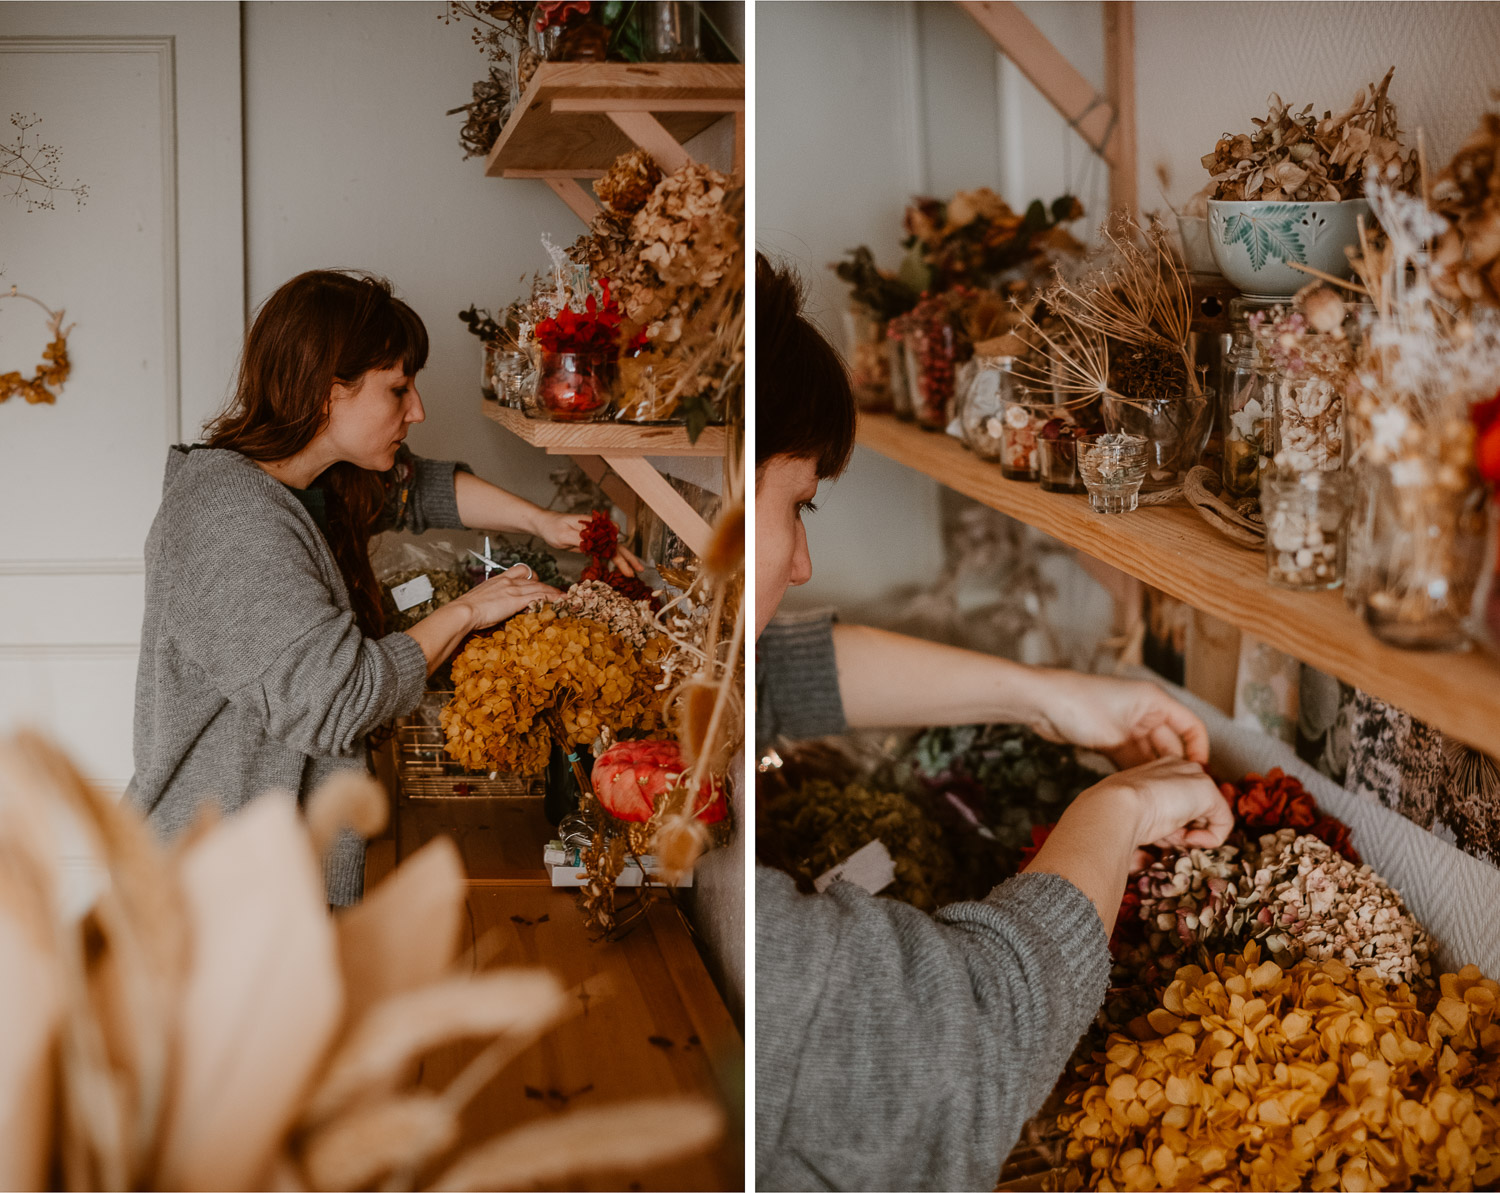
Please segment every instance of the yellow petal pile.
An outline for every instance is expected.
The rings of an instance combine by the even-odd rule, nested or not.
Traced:
[[[1426,1014],[1408,986],[1359,977],[1339,961],[1307,962],[1284,971],[1251,944],[1242,955],[1216,959],[1211,971],[1186,965],[1164,993],[1161,1006],[1131,1024],[1130,1035],[1111,1035],[1107,1053],[1081,1069],[1087,1088],[1071,1092],[1059,1125],[1069,1132],[1068,1159],[1084,1167],[1089,1187],[1102,1190],[1473,1189],[1500,1181],[1500,1024],[1494,1022],[1500,987],[1472,966],[1441,977],[1441,1000]]]
[[[554,711],[567,734],[567,744],[590,745],[605,729],[655,731],[660,725],[659,695],[655,692],[664,640],[658,637],[637,651],[605,626],[589,619],[559,616],[551,607],[515,615],[493,634],[473,639],[453,663],[455,697],[441,713],[449,754],[470,769],[534,774],[544,769],[553,739],[544,715]]]

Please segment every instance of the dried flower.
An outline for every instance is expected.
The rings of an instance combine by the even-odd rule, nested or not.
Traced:
[[[1404,190],[1415,183],[1417,167],[1415,154],[1401,149],[1396,110],[1386,95],[1394,70],[1393,66],[1380,83],[1360,90],[1348,109],[1336,116],[1327,111],[1321,120],[1312,115],[1311,103],[1295,114],[1275,93],[1269,97],[1267,119],[1253,119],[1257,131],[1252,134],[1225,134],[1201,162],[1216,184],[1211,197],[1218,200],[1307,201],[1336,201],[1361,197],[1366,177],[1387,177]]]
[[[605,173],[594,185],[595,193],[611,215],[627,219],[644,207],[664,175],[652,156],[643,149],[637,149],[617,157]]]

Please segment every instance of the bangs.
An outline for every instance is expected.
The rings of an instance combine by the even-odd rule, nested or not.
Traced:
[[[376,367],[390,368],[399,362],[406,376],[413,377],[425,367],[429,352],[429,337],[422,319],[405,303],[398,299],[392,298],[377,309],[373,330],[381,345],[381,364]]]

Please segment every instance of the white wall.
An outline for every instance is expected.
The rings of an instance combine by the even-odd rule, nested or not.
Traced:
[[[961,9],[946,3],[839,3],[768,0],[756,8],[756,239],[759,249],[798,268],[808,286],[808,313],[836,343],[842,344],[841,315],[848,291],[827,266],[859,243],[869,245],[882,265],[893,267],[901,260],[902,212],[912,194],[948,195],[956,190],[992,186],[1016,207],[1072,189],[1091,211],[1103,211],[1108,176],[1091,162],[1082,142]],[[937,483],[872,452],[858,448],[847,473],[819,497],[820,511],[807,522],[815,575],[807,586],[788,593],[787,608],[860,603],[931,576],[941,565]],[[1097,86],[1104,85],[1101,5],[1089,3],[1022,3],[1027,14],[1069,51],[1079,70]]]

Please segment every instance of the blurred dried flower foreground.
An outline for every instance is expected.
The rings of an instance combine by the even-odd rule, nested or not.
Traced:
[[[89,788],[61,753],[33,734],[0,739],[0,1073],[0,1189],[516,1189],[562,1185],[594,1172],[628,1173],[707,1149],[723,1132],[723,1113],[707,1099],[659,1098],[571,1111],[515,1128],[478,1145],[459,1126],[469,1100],[578,1004],[545,970],[507,967],[473,973],[456,965],[465,876],[453,845],[440,838],[409,858],[356,907],[328,915],[318,856],[345,825],[369,835],[384,824],[387,797],[375,782],[355,773],[329,782],[310,798],[304,818],[290,796],[269,792],[229,819],[206,818],[167,849],[158,844],[134,811]],[[59,832],[82,833],[107,878],[83,915],[60,899]],[[488,1041],[443,1089],[417,1088],[418,1062],[433,1049],[460,1039]]]

